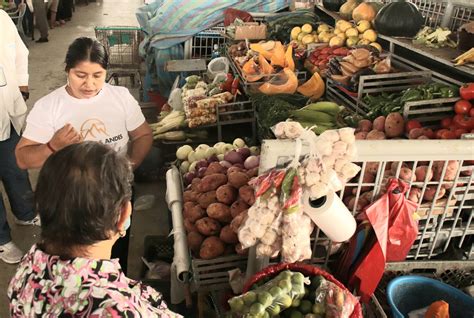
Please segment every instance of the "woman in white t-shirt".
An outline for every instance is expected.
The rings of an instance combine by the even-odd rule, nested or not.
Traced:
[[[129,92],[127,88],[109,85],[105,82],[108,63],[107,53],[103,45],[95,39],[83,37],[75,40],[69,47],[65,61],[68,80],[66,85],[59,88],[37,101],[27,118],[27,124],[21,139],[16,148],[16,156],[18,164],[22,169],[35,168],[40,168],[51,154],[71,144],[78,143],[85,140],[99,142],[110,145],[118,152],[129,156],[134,168],[138,167],[148,153],[152,145],[152,132],[145,119],[137,102]]]

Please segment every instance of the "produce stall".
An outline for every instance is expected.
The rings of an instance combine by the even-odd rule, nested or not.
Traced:
[[[179,231],[179,239],[175,238],[175,252],[178,248],[182,264],[189,264],[189,281],[200,294],[210,292],[219,316],[229,311],[236,317],[270,317],[279,315],[290,317],[385,317],[397,307],[387,284],[391,278],[422,269],[429,271],[433,259],[448,259],[452,262],[436,263],[435,276],[461,289],[473,283],[461,278],[472,275],[473,262],[474,165],[472,85],[459,89],[465,79],[450,77],[451,73],[414,62],[379,40],[396,41],[379,35],[371,22],[381,8],[357,9],[356,3],[354,22],[341,21],[339,14],[318,8],[336,18],[334,26],[319,22],[319,18],[301,23],[293,17],[310,18],[312,13],[303,12],[277,14],[258,20],[269,25],[266,39],[243,41],[226,38],[220,43],[233,75],[241,80],[241,93],[254,108],[259,147],[242,139],[220,139],[217,144],[184,145],[177,150],[175,166],[169,173],[168,182],[183,185],[173,200],[182,206],[182,214],[173,209],[173,221]],[[468,62],[457,69],[470,76]],[[221,298],[231,288],[235,294],[227,301]],[[373,219],[374,215],[386,215],[382,221]],[[224,37],[227,25],[219,33]],[[460,256],[450,256],[454,249]]]

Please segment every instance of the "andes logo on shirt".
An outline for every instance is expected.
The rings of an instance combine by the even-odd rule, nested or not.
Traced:
[[[123,138],[122,134],[117,135],[112,137],[111,138],[107,132],[107,129],[105,125],[101,120],[97,119],[88,119],[81,125],[80,132],[83,140],[95,140],[104,138],[105,137],[109,137],[104,139],[105,144],[115,143]]]

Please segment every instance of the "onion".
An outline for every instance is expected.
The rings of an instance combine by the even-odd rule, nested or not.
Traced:
[[[192,180],[196,177],[196,174],[193,172],[189,172],[184,175],[184,180],[183,180],[185,184],[186,185],[191,184]]]
[[[234,164],[233,167],[238,167],[236,168],[244,169],[244,165],[241,163],[236,163],[238,164]]]
[[[250,156],[245,160],[244,165],[244,167],[249,170],[255,168],[259,166],[259,156]]]
[[[220,161],[220,163],[219,161],[220,165],[227,169],[231,167],[232,165],[230,162],[226,161]]]
[[[207,171],[207,167],[202,167],[200,168],[199,168],[197,173],[197,177],[201,178],[204,177],[205,172]]]
[[[218,155],[213,155],[207,159],[207,162],[210,163],[214,162],[218,162],[219,160],[217,156]]]
[[[251,154],[250,149],[248,148],[241,148],[236,151],[241,155],[242,159],[242,160],[246,160]]]
[[[231,151],[227,153],[226,153],[224,157],[224,160],[229,162],[232,164],[242,163],[242,156],[238,153],[235,151]]]
[[[198,170],[203,167],[207,167],[208,165],[208,163],[206,159],[204,159],[199,161],[198,161],[196,165],[196,169],[198,169]]]

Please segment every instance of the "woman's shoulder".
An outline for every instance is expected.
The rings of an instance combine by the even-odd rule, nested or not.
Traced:
[[[118,97],[122,98],[127,96],[131,96],[130,92],[129,92],[128,88],[121,86],[117,86],[106,83],[104,86],[104,90],[110,94],[115,95]]]
[[[65,94],[66,94],[65,85],[64,85],[60,87],[51,92],[37,100],[35,103],[34,107],[53,107],[57,102],[63,98],[64,98]]]

